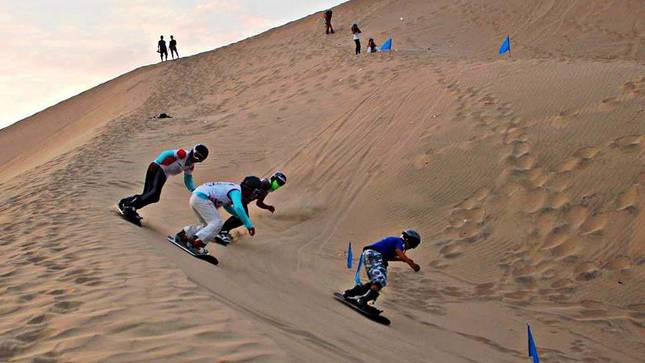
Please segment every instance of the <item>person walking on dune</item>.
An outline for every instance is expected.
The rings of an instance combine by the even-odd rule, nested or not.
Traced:
[[[324,17],[326,29],[326,34],[334,34],[334,31],[331,22],[333,13],[331,9],[325,10]]]
[[[117,206],[121,214],[141,219],[136,211],[148,205],[159,201],[162,189],[168,177],[184,172],[184,183],[187,189],[191,192],[195,189],[192,174],[195,164],[202,162],[208,157],[209,152],[207,147],[202,144],[198,144],[188,151],[184,149],[168,150],[162,152],[154,161],[149,164],[145,179],[144,189],[141,194],[131,196],[120,200]]]
[[[259,192],[255,195],[251,195],[252,199],[243,198],[242,203],[245,211],[248,216],[248,204],[255,200],[256,200],[256,204],[259,208],[267,210],[274,214],[275,210],[275,207],[264,203],[269,193],[275,191],[286,184],[287,178],[283,172],[278,171],[272,175],[269,179],[261,179],[262,184]],[[220,232],[217,236],[218,239],[227,244],[233,241],[230,234],[230,230],[243,226],[243,221],[233,214],[230,218],[228,218],[222,227]]]
[[[365,306],[369,301],[373,301],[378,297],[380,292],[387,284],[387,272],[388,262],[393,261],[399,261],[407,263],[416,273],[420,270],[420,266],[411,259],[405,255],[405,250],[414,249],[420,244],[421,240],[419,233],[412,229],[405,229],[400,237],[388,237],[380,241],[367,246],[363,249],[362,256],[369,281],[366,284],[358,285],[351,289],[345,291],[343,295],[346,299],[351,301],[360,306]]]
[[[176,234],[175,241],[181,242],[189,249],[197,254],[209,254],[205,247],[219,232],[223,223],[218,210],[221,207],[225,208],[230,214],[240,219],[251,236],[255,236],[255,228],[246,211],[243,204],[242,199],[252,200],[262,192],[262,182],[258,177],[251,176],[245,178],[243,182],[239,185],[227,182],[212,182],[201,185],[193,191],[189,203],[199,220],[200,224],[186,226]]]
[[[168,53],[165,40],[164,40],[163,36],[160,36],[160,39],[158,43],[158,49],[157,51],[160,55],[162,63],[165,60],[167,60]],[[165,54],[165,58],[164,60],[164,56]]]
[[[355,54],[358,55],[361,53],[361,48],[360,37],[361,31],[356,23],[354,23],[351,28],[352,33],[353,35],[353,39],[355,43],[356,47],[355,50]]]
[[[172,34],[170,37],[170,39],[169,46],[171,54],[172,59],[174,60],[175,58],[175,53],[178,60],[179,57],[177,49],[177,43]]]

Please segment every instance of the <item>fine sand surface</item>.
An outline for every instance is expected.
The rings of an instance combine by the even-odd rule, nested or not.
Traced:
[[[326,36],[319,13],[244,41],[200,55],[138,69],[0,131],[5,163],[0,173],[0,362],[527,362],[526,323],[531,324],[543,362],[641,362],[645,354],[645,58],[645,6],[641,0],[536,1],[356,0],[334,8],[335,35]],[[216,267],[194,259],[165,241],[166,235],[195,220],[180,176],[168,181],[159,203],[142,210],[144,229],[117,218],[111,206],[120,198],[141,190],[147,164],[163,149],[189,145],[205,142],[213,155],[195,170],[196,181],[239,181],[248,174],[266,176],[278,168],[286,172],[290,182],[267,200],[278,208],[275,214],[250,207],[258,234],[253,238],[240,231],[231,247],[209,246],[221,264]],[[403,264],[390,264],[389,284],[378,301],[393,325],[379,326],[333,300],[331,293],[352,286],[353,273],[344,267],[348,240],[359,250],[365,243],[398,233],[407,226],[419,229],[425,242],[409,255],[423,267],[417,274]],[[361,24],[364,46],[370,36],[380,42],[392,35],[396,53],[355,56],[349,27],[354,20]],[[513,57],[498,57],[497,49],[506,33],[512,34]],[[162,111],[175,116],[171,119],[151,118]]]

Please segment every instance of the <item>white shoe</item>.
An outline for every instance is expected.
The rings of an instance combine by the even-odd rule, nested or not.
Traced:
[[[218,234],[217,237],[219,239],[223,242],[227,244],[232,242],[232,238],[229,232],[222,232]]]

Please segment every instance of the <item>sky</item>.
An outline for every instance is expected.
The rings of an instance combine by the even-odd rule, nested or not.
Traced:
[[[0,129],[126,72],[158,61],[157,44],[160,35],[167,39],[171,34],[175,36],[180,56],[186,56],[217,48],[344,2],[339,0],[156,0],[0,0],[0,48],[2,55],[0,66]]]

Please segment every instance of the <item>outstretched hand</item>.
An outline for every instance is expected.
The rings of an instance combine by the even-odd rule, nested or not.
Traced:
[[[248,229],[249,235],[254,236],[256,232],[256,231],[255,227],[252,227]]]
[[[412,269],[416,272],[419,272],[420,270],[420,265],[417,264],[413,262],[411,265]]]
[[[268,210],[272,213],[276,212],[275,211],[275,207],[273,206],[267,206],[267,210]]]

